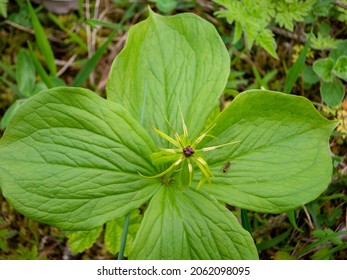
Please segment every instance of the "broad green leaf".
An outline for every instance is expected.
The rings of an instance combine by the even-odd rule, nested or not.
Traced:
[[[20,100],[16,100],[6,111],[2,119],[1,118],[0,129],[5,129],[8,125],[10,121],[18,110],[24,103],[27,99],[18,99]]]
[[[321,83],[320,89],[321,95],[322,98],[325,103],[330,106],[335,106],[339,105],[342,101],[344,97],[345,93],[345,90],[343,85],[341,81],[336,79],[335,81],[331,82],[325,82]]]
[[[36,84],[33,91],[34,95],[40,92],[41,91],[46,90],[48,89],[46,85],[43,81],[41,81],[37,83]]]
[[[317,83],[320,81],[319,77],[314,71],[312,67],[310,66],[305,65],[303,70],[302,73],[302,80],[306,83],[310,85]]]
[[[110,253],[115,254],[119,252],[124,223],[125,218],[124,217],[110,221],[106,224],[105,235],[104,240],[105,238],[105,244]],[[128,228],[128,232],[124,255],[128,256],[133,244],[137,232],[138,232],[142,218],[139,212],[139,210],[131,211],[131,214]]]
[[[165,116],[175,129],[182,133],[182,127],[178,109],[180,105],[187,124],[190,128],[190,135],[192,139],[197,137],[213,109],[218,103],[219,96],[223,92],[229,73],[229,66],[230,60],[228,52],[213,25],[193,14],[186,13],[168,17],[163,17],[150,11],[149,17],[144,21],[132,27],[129,32],[126,46],[113,63],[107,86],[107,98],[123,105],[136,120],[140,121],[142,113],[144,117],[143,124],[160,147],[165,147],[169,143],[152,131],[154,127],[169,135],[171,132],[165,120]]]
[[[333,73],[333,74],[342,79],[345,81],[347,81],[347,56],[345,55],[340,57],[339,57],[334,66],[332,71]]]
[[[175,0],[152,0],[152,2],[155,2],[159,11],[163,12],[164,13],[168,13],[176,8],[177,4],[177,1]]]
[[[213,146],[234,141],[242,141],[238,144],[225,147],[205,154],[215,178],[211,178],[211,185],[204,186],[200,189],[212,194],[219,200],[241,208],[262,212],[278,213],[293,209],[314,199],[326,188],[331,179],[332,167],[328,142],[331,131],[336,126],[336,122],[326,120],[316,111],[311,102],[304,98],[265,90],[251,90],[238,95],[234,100],[220,115],[216,121],[216,125],[209,133],[216,138],[208,138],[201,146]],[[223,173],[222,169],[226,162],[231,162],[228,172]]]
[[[68,238],[69,238],[68,243],[69,246],[72,253],[79,253],[91,247],[95,242],[99,236],[103,228],[102,226],[100,226],[88,231],[74,231],[68,232],[66,233]]]
[[[45,61],[50,72],[51,76],[56,76],[56,66],[53,51],[48,41],[47,36],[32,6],[31,5],[30,1],[27,0],[27,2],[31,19],[32,26],[35,32],[35,36],[37,44],[45,59]]]
[[[334,60],[335,63],[341,56],[347,56],[347,40],[343,40],[342,42],[338,42],[340,43],[333,49],[331,51],[329,55],[330,58]]]
[[[318,76],[324,81],[331,81],[332,77],[332,72],[334,65],[334,61],[330,58],[326,58],[324,59],[320,59],[314,62],[313,67],[313,69]]]
[[[55,87],[62,87],[66,86],[66,85],[63,79],[60,78],[55,76],[50,76],[49,78],[54,88]]]
[[[119,105],[104,99],[86,89],[60,87],[48,90],[31,97],[18,111],[10,123],[0,142],[0,185],[6,199],[19,211],[31,218],[67,230],[90,230],[108,221],[124,215],[148,201],[160,185],[160,181],[143,178],[138,174],[151,175],[157,173],[150,161],[150,155],[154,146],[153,142],[144,129]]]
[[[221,205],[210,196],[187,189],[182,191],[176,186],[165,187],[163,186],[152,199],[145,213],[144,219],[135,240],[132,252],[129,257],[131,259],[205,259],[209,260],[214,259],[257,259],[257,252],[252,238],[248,232],[243,229],[237,219],[228,209]]]
[[[35,86],[35,83],[36,73],[34,65],[31,59],[26,50],[22,49],[19,53],[17,57],[16,68],[16,80],[19,90],[23,96],[29,97],[33,95],[33,91]]]

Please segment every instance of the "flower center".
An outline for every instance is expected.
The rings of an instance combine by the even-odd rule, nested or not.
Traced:
[[[194,153],[194,151],[192,147],[191,146],[187,146],[187,147],[183,149],[183,152],[186,157],[189,157],[193,155]]]

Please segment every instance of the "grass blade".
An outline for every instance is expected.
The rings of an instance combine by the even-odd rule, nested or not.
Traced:
[[[285,93],[290,93],[293,87],[304,67],[306,58],[310,45],[310,37],[308,37],[303,49],[300,54],[298,58],[293,65],[289,70],[287,73],[285,81],[284,90]]]
[[[56,72],[57,72],[56,68],[54,55],[51,47],[48,41],[44,30],[34,10],[29,1],[27,1],[32,25],[35,32],[35,36],[37,43],[38,46],[44,57],[51,75],[56,77]]]
[[[283,241],[289,236],[291,229],[290,229],[278,236],[269,240],[256,245],[256,246],[259,252],[260,251],[265,250],[273,247]]]
[[[52,82],[45,70],[36,56],[33,51],[31,44],[29,42],[28,46],[29,46],[30,55],[32,59],[32,63],[33,62],[36,69],[43,82],[45,83],[48,88],[52,88],[53,86]]]
[[[249,232],[251,235],[252,233],[251,227],[248,215],[248,211],[244,209],[241,209],[241,220],[243,228]]]
[[[295,214],[295,210],[291,210],[287,212],[288,216],[288,218],[290,222],[294,229],[300,232],[303,232],[303,230],[299,228],[296,222]]]
[[[111,42],[117,31],[118,30],[114,30],[109,36],[105,42],[102,45],[84,65],[75,78],[72,84],[72,86],[77,87],[79,87],[83,85],[83,84],[88,78],[91,73],[94,69],[104,53],[106,51],[109,44]]]
[[[316,248],[321,245],[323,245],[330,240],[335,237],[339,237],[347,234],[347,231],[341,231],[339,232],[335,232],[335,233],[324,237],[319,239],[316,241],[308,245],[301,250],[296,254],[296,256],[301,257],[308,253],[312,250]]]
[[[119,24],[110,23],[112,22],[107,22],[95,19],[89,19],[84,22],[93,28],[98,28],[96,27],[100,26],[116,30],[118,30],[123,26]]]
[[[16,96],[23,97],[20,92],[17,85],[14,83],[13,83],[5,78],[1,76],[0,77],[0,81],[2,82],[10,88],[14,92]]]
[[[120,250],[118,254],[118,260],[123,260],[124,253],[126,244],[128,230],[130,218],[130,213],[129,213],[125,216],[125,220],[123,229],[121,242],[120,246]]]
[[[16,67],[16,79],[18,87],[22,95],[29,97],[33,94],[33,92],[35,85],[36,74],[34,65],[31,58],[26,50],[22,49],[21,49],[18,54],[17,58]]]
[[[15,80],[16,79],[16,75],[14,71],[7,65],[4,63],[0,62],[0,68],[13,79]]]

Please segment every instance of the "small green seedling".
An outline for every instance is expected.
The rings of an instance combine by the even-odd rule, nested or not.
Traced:
[[[336,48],[330,52],[329,57],[320,59],[314,62],[313,67],[314,72],[318,75],[321,81],[320,86],[320,90],[321,96],[323,100],[327,105],[332,106],[336,106],[340,105],[345,95],[345,89],[343,84],[341,80],[347,82],[347,53],[346,49],[347,45],[347,41],[342,41]]]

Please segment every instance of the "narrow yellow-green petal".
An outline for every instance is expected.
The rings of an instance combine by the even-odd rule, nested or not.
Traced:
[[[205,177],[208,182],[210,182],[209,178],[213,176],[213,175],[210,170],[208,164],[200,157],[194,157],[193,159],[194,161],[197,165]]]
[[[183,156],[181,157],[170,166],[169,168],[162,172],[156,175],[152,176],[146,176],[140,173],[139,173],[142,177],[151,179],[152,178],[158,178],[163,176],[164,175],[168,173],[172,170],[178,165],[182,162],[183,158]]]
[[[201,176],[201,178],[196,189],[197,191],[206,181],[206,177],[205,176]]]
[[[186,160],[182,163],[181,168],[179,173],[180,187],[182,188],[186,188],[190,186],[191,184],[191,177],[192,167],[190,161],[191,160]]]
[[[152,153],[150,157],[152,162],[154,165],[158,165],[162,164],[171,163],[175,161],[179,158],[181,157],[181,155],[176,153],[169,153],[166,151],[162,151],[158,152]]]
[[[174,154],[180,154],[182,153],[182,149],[181,148],[177,149],[173,149],[159,148],[162,152],[164,152]]]
[[[215,146],[207,147],[197,150],[195,151],[200,151],[205,152],[213,150],[227,146],[237,144],[241,142],[242,141],[232,141],[234,142],[230,142],[228,143]]]
[[[189,187],[192,183],[193,173],[193,167],[189,159],[188,164],[189,178]]]
[[[167,123],[174,134],[175,136],[175,138],[178,144],[179,142],[179,145],[177,146],[177,145],[175,146],[180,147],[184,148],[183,144],[182,143],[179,135],[174,129],[171,125],[167,118],[165,118],[166,123]]]
[[[177,147],[181,147],[180,143],[175,140],[166,134],[159,130],[155,128],[153,128],[156,133],[171,143]]]
[[[194,148],[206,137],[209,132],[215,125],[214,123],[213,125],[211,125],[209,129],[197,138],[192,145],[193,149]]]

